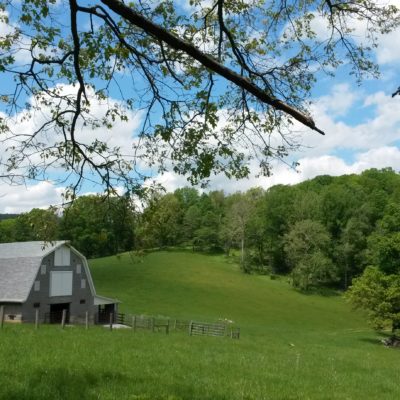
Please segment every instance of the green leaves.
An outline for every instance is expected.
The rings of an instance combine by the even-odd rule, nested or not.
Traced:
[[[362,276],[354,280],[352,285],[347,292],[346,297],[355,307],[360,308],[366,311],[370,322],[373,327],[377,329],[389,329],[394,333],[396,329],[400,328],[400,275],[396,274],[387,275],[375,267],[367,267]]]
[[[371,0],[335,4],[310,0],[295,2],[226,0],[212,3],[196,0],[191,2],[193,8],[185,8],[173,0],[133,2],[104,1],[66,2],[35,0],[1,3],[0,18],[11,30],[0,39],[0,71],[15,87],[0,94],[11,117],[23,109],[27,118],[37,116],[34,111],[45,110],[30,140],[20,141],[16,133],[12,138],[15,153],[5,162],[7,171],[33,163],[33,154],[42,153],[41,159],[49,162],[38,169],[45,175],[48,165],[61,165],[74,172],[79,183],[87,173],[97,175],[99,183],[111,185],[109,176],[126,186],[138,183],[120,164],[131,165],[142,181],[150,166],[187,175],[190,182],[205,184],[211,175],[222,173],[229,177],[244,177],[249,175],[249,163],[255,159],[259,160],[259,174],[270,175],[274,160],[285,160],[298,145],[287,132],[293,118],[313,129],[318,129],[308,114],[310,94],[317,77],[326,71],[332,75],[345,59],[353,68],[357,79],[378,71],[370,55],[377,33],[389,32],[399,26],[399,12],[394,6],[382,6]],[[135,146],[124,161],[118,147],[105,149],[97,143],[81,144],[75,138],[75,130],[82,126],[91,129],[112,129],[118,121],[127,122],[128,110],[140,110],[135,136],[140,137],[142,151],[139,157]],[[359,44],[352,36],[351,22],[355,18],[368,26],[369,43]],[[30,57],[25,66],[16,66],[17,54],[25,40],[30,50],[23,53]],[[94,112],[94,100],[88,98],[88,92],[108,107],[110,111],[100,116]],[[44,141],[35,139],[42,132],[52,132],[52,143],[57,143],[57,150],[43,145]],[[110,153],[106,161],[93,161],[90,155]],[[28,168],[17,172],[27,176],[40,175]],[[325,25],[328,29],[322,36],[316,27]],[[50,163],[49,153],[58,158],[57,162]],[[62,91],[62,87],[73,87],[77,90]],[[12,133],[11,124],[5,129]]]

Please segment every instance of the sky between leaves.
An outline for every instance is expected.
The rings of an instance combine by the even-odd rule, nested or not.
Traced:
[[[334,78],[324,77],[317,82],[314,91],[312,113],[317,126],[326,131],[326,136],[321,136],[299,125],[294,124],[294,132],[302,144],[302,149],[290,155],[289,162],[299,162],[299,167],[295,170],[283,164],[275,164],[272,177],[255,177],[258,167],[255,161],[250,167],[253,172],[249,178],[240,181],[230,180],[221,175],[213,176],[207,190],[223,190],[228,193],[247,190],[252,187],[259,186],[265,189],[277,184],[294,184],[321,174],[338,175],[361,172],[365,169],[391,167],[396,170],[400,170],[400,95],[392,99],[391,95],[400,84],[400,76],[398,72],[400,64],[400,29],[380,38],[374,55],[382,73],[378,80],[366,80],[359,87],[343,68]],[[0,182],[0,213],[10,213],[27,211],[35,207],[43,207],[60,204],[63,186],[47,181],[33,183],[27,186],[9,186]],[[129,123],[118,122],[111,130],[81,132],[90,139],[100,135],[111,145],[119,146],[127,151],[131,148],[132,141],[142,116],[141,112],[131,113]],[[162,175],[154,174],[154,181],[162,183],[169,192],[189,184],[185,178],[168,171]],[[92,105],[94,114],[103,115],[105,105],[98,103]],[[320,21],[316,20],[313,27],[319,35],[324,36],[325,30]],[[362,40],[364,27],[360,24],[355,30],[356,40]],[[0,36],[5,34],[9,28],[0,21]],[[22,63],[27,55],[22,52],[16,56]],[[391,0],[392,4],[400,7],[400,0]],[[182,7],[189,7],[184,0],[180,0]],[[87,192],[94,192],[93,188],[87,187]],[[54,177],[61,173],[55,170]],[[0,152],[5,151],[0,145]]]

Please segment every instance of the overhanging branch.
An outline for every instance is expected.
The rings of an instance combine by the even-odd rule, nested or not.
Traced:
[[[324,135],[324,132],[316,127],[314,120],[310,117],[291,106],[280,100],[272,97],[248,79],[240,75],[231,69],[226,67],[210,56],[204,53],[191,44],[174,35],[164,28],[154,23],[132,9],[118,0],[100,0],[107,6],[118,15],[132,24],[142,29],[148,34],[153,36],[169,45],[172,49],[183,51],[205,67],[223,77],[252,94],[259,100],[264,103],[291,116],[304,125]]]

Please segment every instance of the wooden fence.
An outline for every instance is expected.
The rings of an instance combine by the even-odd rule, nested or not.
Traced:
[[[149,330],[153,332],[164,332],[169,335],[170,330],[181,331],[186,331],[192,336],[227,336],[234,339],[240,339],[240,328],[231,326],[226,323],[207,323],[183,320],[151,317],[147,316],[117,313],[108,313],[108,323],[111,331],[113,328],[113,324],[123,324],[131,327],[134,332],[140,329]],[[61,323],[62,329],[68,321],[68,311],[63,309],[61,313],[48,313],[45,317],[45,322]],[[4,306],[0,306],[0,330],[3,326],[4,320]],[[89,325],[89,315],[87,311],[83,319],[87,330]],[[39,323],[39,310],[36,310],[35,325],[37,330]],[[105,322],[105,316],[101,315],[96,316],[97,323],[101,322]]]
[[[231,326],[225,323],[208,323],[174,319],[158,318],[140,315],[125,315],[125,324],[132,327],[133,331],[142,330],[150,330],[153,332],[163,332],[168,335],[170,331],[182,331],[187,332],[192,336],[196,336],[200,335],[205,336],[227,336],[234,339],[240,339],[240,328]]]
[[[131,326],[134,331],[139,329],[150,330],[154,332],[164,331],[167,334],[169,334],[170,328],[170,319],[162,319],[158,318],[139,315],[127,315],[125,318],[125,325]]]
[[[198,335],[205,336],[225,336],[227,328],[226,324],[214,324],[194,322],[192,321],[189,326],[189,335],[192,336]]]
[[[194,336],[228,336],[233,339],[240,339],[240,327],[229,327],[227,324],[221,323],[214,324],[208,323],[197,322],[191,321],[189,325],[189,335]]]

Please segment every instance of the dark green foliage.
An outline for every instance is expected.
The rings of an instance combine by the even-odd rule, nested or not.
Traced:
[[[354,280],[353,284],[349,289],[346,295],[350,302],[358,308],[366,310],[369,320],[375,329],[379,329],[390,328],[393,334],[400,326],[400,274],[394,274],[388,275],[375,267],[367,267],[362,276]]]
[[[5,213],[7,214],[0,214],[0,221],[11,219],[17,218],[19,214],[11,214]]]
[[[65,210],[60,226],[60,238],[70,240],[73,246],[75,247],[88,257],[93,257],[114,254],[132,249],[134,245],[134,214],[128,198],[124,197],[109,197],[105,198],[99,195],[81,196],[69,207]]]
[[[169,220],[168,229],[174,232],[165,244],[190,245],[199,250],[223,249],[228,256],[234,251],[244,272],[251,273],[265,273],[292,274],[293,284],[303,290],[318,285],[335,285],[345,289],[350,285],[353,278],[359,276],[368,264],[372,263],[389,273],[400,270],[400,206],[400,176],[391,169],[371,169],[360,174],[337,177],[321,176],[294,186],[277,185],[265,191],[261,189],[252,189],[247,192],[225,195],[221,192],[204,193],[200,196],[194,189],[180,189],[159,199],[173,203],[172,196],[179,205],[179,209],[171,206],[161,213],[177,214]],[[163,210],[150,203],[143,213],[151,220]],[[146,231],[141,231],[143,235],[140,240],[152,242],[151,235],[146,236]],[[151,229],[158,231],[153,223]]]
[[[15,240],[20,241],[38,241],[36,240],[51,241],[59,237],[59,220],[55,209],[49,208],[48,210],[38,209],[33,209],[28,213],[20,214],[13,222],[7,221],[13,228],[14,232],[9,234],[14,237]]]
[[[290,231],[284,237],[284,248],[289,264],[292,269],[292,280],[293,286],[302,290],[307,290],[311,287],[326,283],[336,282],[337,278],[337,268],[333,263],[329,254],[330,250],[331,238],[326,228],[320,222],[309,220],[304,220],[296,223]]]
[[[305,289],[318,285],[333,285],[345,289],[350,285],[353,278],[359,276],[370,263],[388,274],[400,272],[400,175],[390,169],[377,170],[373,169],[360,174],[337,177],[323,176],[292,186],[278,185],[266,190],[259,188],[228,195],[219,190],[200,194],[195,188],[181,188],[172,193],[154,193],[141,212],[135,211],[128,197],[116,197],[86,196],[78,198],[63,215],[57,217],[52,210],[34,210],[17,218],[0,221],[0,240],[4,242],[18,240],[70,239],[74,245],[89,257],[116,253],[126,250],[182,246],[205,252],[224,251],[227,256],[233,255],[246,273],[262,273],[291,274],[295,286]]]

